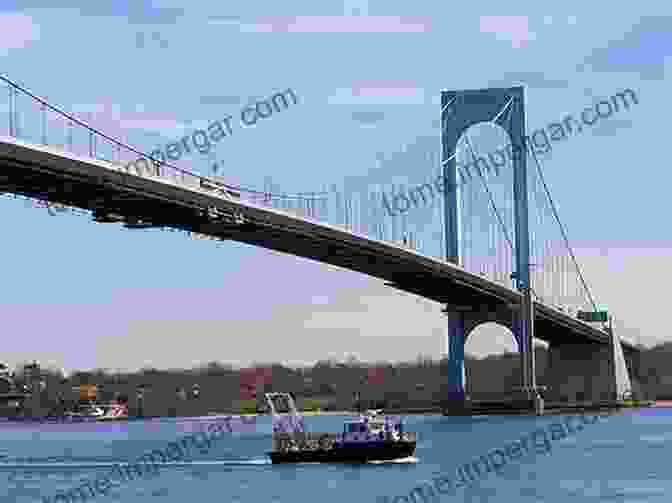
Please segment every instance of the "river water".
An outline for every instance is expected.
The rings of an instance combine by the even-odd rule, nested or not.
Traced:
[[[261,417],[246,431],[223,434],[207,448],[192,450],[187,458],[161,467],[157,474],[120,483],[103,493],[89,497],[86,501],[135,503],[140,502],[192,503],[209,502],[349,502],[413,502],[409,494],[413,487],[440,475],[454,477],[457,467],[541,429],[552,431],[552,424],[567,421],[565,416],[531,417],[476,417],[406,416],[406,430],[418,433],[418,445],[415,457],[400,461],[352,466],[309,464],[272,466],[265,454],[271,447],[271,423],[269,417]],[[602,418],[569,436],[554,438],[546,452],[533,452],[507,464],[497,473],[491,471],[469,485],[444,494],[437,493],[432,501],[571,502],[666,502],[672,499],[669,459],[672,448],[672,409],[641,409]],[[205,419],[165,419],[120,423],[96,424],[0,424],[0,502],[70,501],[56,495],[105,475],[118,463],[131,462],[153,449],[165,449],[168,443],[205,428]],[[340,432],[345,416],[305,417],[309,431]]]

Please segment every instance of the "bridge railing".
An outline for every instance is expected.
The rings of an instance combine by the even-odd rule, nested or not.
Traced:
[[[0,92],[0,121],[0,135],[37,145],[41,145],[79,156],[105,162],[111,168],[136,175],[207,192],[227,199],[247,201],[261,206],[282,210],[300,217],[318,219],[326,216],[326,192],[290,194],[256,190],[227,184],[222,177],[200,175],[177,165],[153,158],[148,154],[130,146],[117,139],[124,136],[124,131],[120,128],[115,133],[116,138],[97,129],[77,117],[53,105],[6,78],[0,75],[0,80],[6,84],[4,93]]]

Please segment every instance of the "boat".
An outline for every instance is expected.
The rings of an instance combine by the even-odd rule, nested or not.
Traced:
[[[87,405],[82,405],[76,408],[76,410],[66,412],[65,416],[71,418],[93,418],[97,419],[105,414],[105,411],[100,407],[94,404],[85,404]]]
[[[128,409],[125,403],[114,403],[107,405],[99,405],[92,403],[81,405],[74,411],[65,412],[65,418],[72,421],[105,421],[128,420]]]
[[[363,463],[373,461],[383,461],[396,460],[411,457],[416,450],[416,434],[403,431],[403,424],[399,418],[385,417],[378,411],[370,411],[354,420],[345,421],[342,433],[310,433],[305,430],[304,418],[298,413],[292,396],[288,393],[265,393],[266,402],[273,417],[273,450],[268,454],[273,464],[282,463],[316,462],[327,463]]]
[[[104,413],[96,418],[98,422],[99,421],[115,421],[128,420],[129,418],[127,405],[124,403],[114,403],[104,409]]]

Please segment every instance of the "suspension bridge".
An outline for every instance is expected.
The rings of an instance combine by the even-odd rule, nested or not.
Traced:
[[[383,209],[381,187],[367,187],[358,191],[329,188],[313,194],[288,194],[271,185],[258,189],[229,185],[221,177],[205,176],[157,159],[86,123],[9,79],[0,77],[6,86],[6,106],[0,110],[0,191],[6,197],[25,197],[91,218],[93,222],[185,232],[205,239],[237,241],[323,262],[383,279],[391,287],[445,304],[448,326],[448,351],[444,409],[457,411],[465,408],[464,348],[467,338],[478,325],[492,321],[512,330],[521,356],[521,378],[517,403],[541,413],[545,403],[616,403],[634,389],[627,366],[638,349],[617,337],[609,327],[583,321],[577,313],[599,311],[571,247],[537,157],[532,153],[533,169],[528,169],[526,155],[515,157],[494,182],[481,171],[477,180],[457,188],[455,163],[459,152],[476,159],[477,153],[468,129],[483,122],[504,129],[511,143],[525,153],[524,94],[522,87],[468,91],[442,91],[441,117],[442,144],[413,165],[413,170],[441,174],[444,197],[423,208],[395,217]],[[548,342],[550,361],[543,394],[536,381],[533,338]]]

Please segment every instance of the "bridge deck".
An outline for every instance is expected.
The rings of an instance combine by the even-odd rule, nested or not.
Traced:
[[[470,273],[459,267],[393,244],[368,238],[340,228],[243,201],[226,199],[198,187],[197,183],[184,184],[168,177],[141,176],[123,171],[119,165],[107,161],[82,157],[51,147],[33,145],[10,138],[0,136],[0,191],[31,196],[47,194],[50,201],[94,211],[98,214],[113,213],[129,220],[138,219],[158,227],[171,227],[241,242],[312,259],[356,271],[386,280],[390,286],[443,303],[492,309],[519,304],[522,299],[519,292]],[[535,336],[548,342],[588,342],[610,344],[608,334],[551,307],[536,303]],[[208,216],[207,208],[217,208],[224,217],[215,222]],[[624,341],[624,349],[632,351],[637,349]]]

